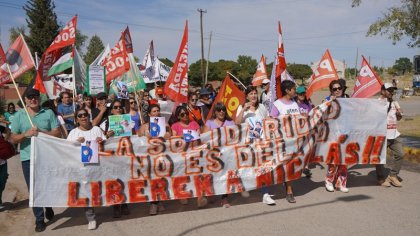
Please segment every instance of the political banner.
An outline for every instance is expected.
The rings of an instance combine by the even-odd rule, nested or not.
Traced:
[[[95,95],[101,92],[105,92],[106,90],[105,69],[103,66],[95,65],[88,65],[87,68],[87,80],[88,94],[91,95]]]
[[[31,166],[30,207],[97,207],[117,204],[168,200],[236,193],[251,190],[300,178],[305,165],[311,162],[317,162],[352,165],[357,164],[384,164],[386,160],[386,103],[375,99],[349,99],[332,100],[316,107],[307,115],[289,115],[276,118],[267,118],[263,120],[264,138],[248,138],[248,126],[244,124],[218,128],[200,135],[200,140],[187,143],[182,137],[174,136],[167,140],[134,136],[111,138],[101,143],[99,154],[99,165],[85,165],[80,162],[80,144],[41,134],[37,137],[32,137]]]

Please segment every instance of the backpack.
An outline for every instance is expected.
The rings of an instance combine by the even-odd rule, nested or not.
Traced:
[[[0,132],[0,159],[6,160],[14,156],[16,153],[14,146],[9,142],[4,139],[3,134],[2,136]]]

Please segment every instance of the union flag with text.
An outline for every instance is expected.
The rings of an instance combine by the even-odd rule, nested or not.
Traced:
[[[331,56],[329,50],[327,49],[319,63],[317,68],[314,70],[314,74],[311,76],[309,84],[306,93],[308,98],[317,90],[327,87],[328,87],[331,81],[339,79],[338,75]]]
[[[381,91],[382,82],[375,72],[371,67],[366,59],[362,56],[362,62],[361,69],[357,78],[354,89],[354,92],[351,97],[354,98],[368,98],[376,94]]]

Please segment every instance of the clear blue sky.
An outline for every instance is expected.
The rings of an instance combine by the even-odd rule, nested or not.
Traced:
[[[370,59],[372,65],[380,65],[391,66],[399,57],[408,57],[411,61],[414,54],[420,54],[420,50],[409,48],[405,39],[395,45],[385,36],[365,37],[369,25],[381,16],[390,7],[401,2],[396,0],[365,0],[361,6],[356,8],[351,8],[351,0],[261,0],[257,1],[245,0],[158,0],[152,1],[116,0],[55,0],[56,12],[59,20],[63,25],[75,14],[79,15],[77,28],[90,37],[96,33],[107,44],[114,45],[125,26],[129,24],[134,44],[134,54],[140,58],[144,56],[150,40],[154,40],[156,55],[174,60],[180,44],[185,20],[189,20],[189,63],[195,62],[201,57],[200,38],[200,25],[198,7],[207,11],[203,17],[205,56],[207,58],[210,30],[213,34],[211,45],[210,61],[216,61],[220,59],[236,60],[238,55],[248,55],[258,60],[262,53],[268,58],[268,62],[272,61],[276,52],[277,36],[277,20],[282,22],[286,61],[292,63],[309,64],[320,59],[327,47],[335,59],[345,60],[348,67],[354,67],[357,47],[359,51],[358,65],[360,68],[361,54]],[[26,25],[25,19],[26,15],[22,7],[26,0],[0,1],[0,16],[1,42],[6,51],[8,47],[9,27]]]

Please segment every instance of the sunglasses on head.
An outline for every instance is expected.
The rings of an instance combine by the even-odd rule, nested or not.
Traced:
[[[78,119],[79,118],[88,117],[88,113],[84,112],[86,113],[81,113],[77,114]]]
[[[113,109],[123,109],[123,106],[113,106]]]
[[[37,99],[40,97],[36,95],[29,95],[31,96],[27,96],[27,99],[31,100],[36,99]]]
[[[335,91],[333,92],[337,91],[342,90],[342,87],[336,87],[331,89],[333,90],[331,91]]]

